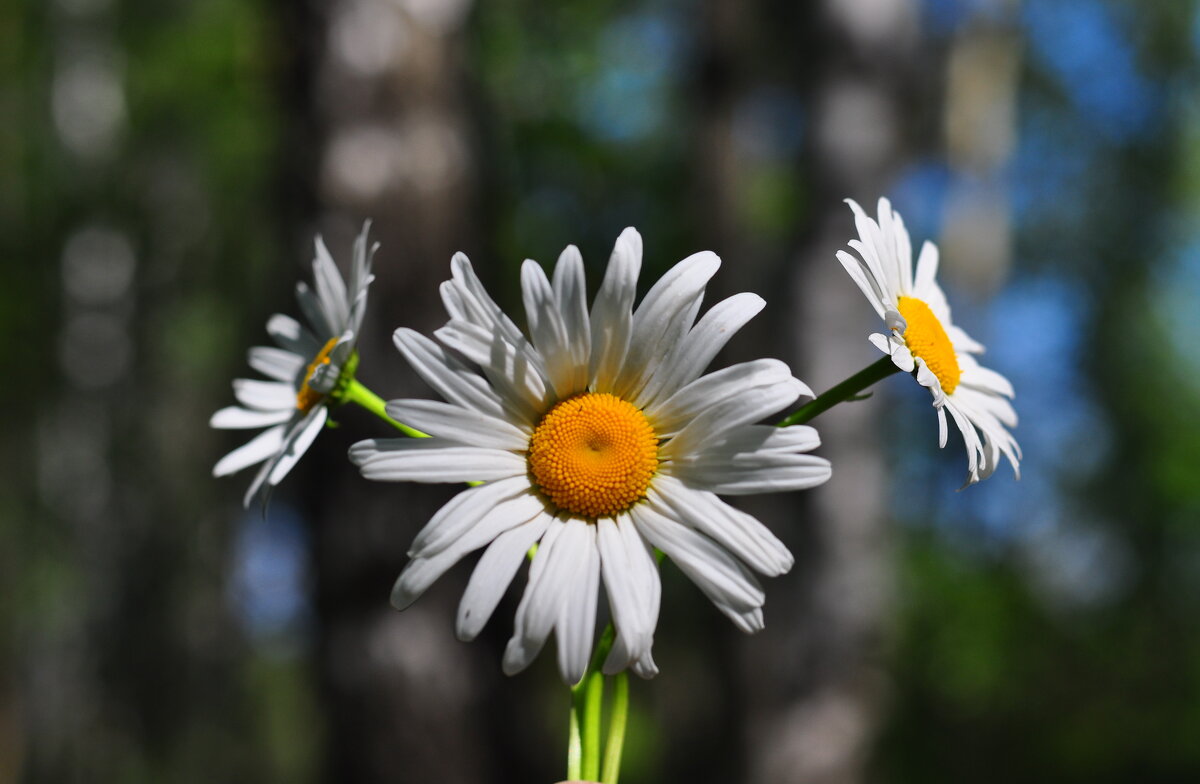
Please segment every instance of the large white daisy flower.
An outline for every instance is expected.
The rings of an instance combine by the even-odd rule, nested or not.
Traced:
[[[696,323],[706,283],[720,266],[713,253],[698,253],[677,264],[653,286],[633,313],[643,240],[634,229],[625,229],[616,244],[601,287],[589,312],[582,259],[573,245],[561,253],[551,281],[536,262],[526,260],[520,277],[530,337],[526,337],[485,292],[465,256],[457,254],[440,292],[451,319],[437,334],[442,346],[407,328],[395,332],[396,346],[416,370],[447,401],[397,400],[387,405],[389,415],[434,437],[364,441],[352,447],[351,456],[368,479],[431,482],[483,481],[448,502],[418,535],[391,598],[403,610],[464,555],[485,546],[458,609],[457,634],[473,640],[488,620],[533,544],[538,544],[503,661],[505,673],[519,672],[535,658],[552,630],[557,633],[558,661],[564,681],[575,682],[583,675],[592,646],[601,577],[617,635],[603,670],[610,673],[629,667],[645,678],[658,672],[650,653],[661,599],[654,547],[666,554],[742,631],[762,629],[764,593],[751,571],[772,577],[791,569],[792,555],[764,525],[716,496],[800,489],[820,484],[831,475],[828,461],[805,453],[819,445],[818,433],[807,425],[783,428],[754,424],[811,391],[779,360],[763,359],[701,375],[723,345],[766,304],[755,294],[741,293],[715,305]]]
[[[310,446],[327,419],[329,404],[340,381],[351,376],[357,361],[355,348],[366,307],[368,285],[373,279],[370,268],[378,244],[368,247],[368,221],[354,244],[349,286],[343,279],[321,237],[316,237],[313,264],[315,291],[303,282],[297,284],[296,295],[307,326],[284,314],[274,314],[267,323],[267,331],[280,347],[252,347],[247,355],[250,366],[272,380],[234,379],[233,389],[240,406],[230,406],[217,411],[210,420],[211,427],[226,429],[268,428],[247,443],[226,455],[213,467],[214,476],[227,475],[263,461],[262,466],[244,497],[246,507],[260,491],[265,493],[281,481]]]
[[[939,446],[944,447],[947,441],[947,410],[962,434],[968,455],[968,485],[992,475],[1003,453],[1019,478],[1020,447],[1008,429],[1017,426],[1017,416],[1008,399],[1014,396],[1012,385],[1003,375],[981,366],[972,355],[984,352],[984,348],[953,323],[947,301],[935,278],[939,259],[937,246],[926,240],[913,271],[910,238],[902,220],[886,198],[880,198],[878,223],[867,215],[854,200],[846,200],[854,213],[859,239],[848,242],[861,258],[839,250],[837,257],[889,329],[888,334],[873,333],[869,340],[906,373],[915,372],[917,382],[931,391],[939,420]]]

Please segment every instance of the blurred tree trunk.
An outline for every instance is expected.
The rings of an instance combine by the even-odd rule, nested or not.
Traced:
[[[390,334],[401,325],[429,332],[445,318],[435,291],[448,272],[450,256],[474,236],[472,145],[464,88],[461,32],[469,4],[464,0],[433,3],[374,0],[334,0],[307,12],[286,9],[311,52],[300,51],[296,79],[298,109],[313,122],[307,158],[317,164],[311,182],[295,182],[296,190],[316,193],[315,224],[296,227],[297,258],[307,257],[314,228],[322,233],[338,260],[347,263],[351,241],[365,218],[373,218],[372,239],[381,243],[360,350],[359,378],[385,398],[428,396],[428,391],[393,348]],[[456,489],[405,484],[381,485],[363,481],[338,450],[326,450],[301,466],[307,491],[303,509],[313,510],[313,553],[318,626],[317,659],[327,721],[327,782],[477,782],[487,780],[487,749],[481,747],[481,711],[475,703],[482,691],[465,648],[453,636],[453,604],[461,587],[448,580],[405,614],[388,605],[390,587],[406,560],[405,548],[419,528]],[[347,445],[360,438],[394,436],[382,423],[351,407],[339,413],[339,438]]]
[[[819,393],[875,360],[865,336],[873,328],[870,309],[837,263],[834,252],[855,235],[844,197],[853,196],[870,209],[906,156],[912,112],[898,101],[913,92],[916,20],[910,0],[758,4],[753,14],[735,0],[708,0],[703,28],[697,164],[701,225],[726,261],[723,286],[766,293],[769,308],[751,329],[755,353],[786,357],[795,373]],[[891,542],[882,505],[886,481],[876,407],[869,402],[840,407],[817,420],[824,444],[819,452],[834,463],[833,480],[816,491],[741,502],[786,541],[798,560],[791,574],[768,588],[767,631],[740,647],[743,695],[729,713],[744,717],[746,780],[765,783],[836,784],[861,781],[880,717],[886,683],[877,663],[885,635],[893,571]],[[765,87],[777,93],[782,87],[797,94],[808,119],[800,160],[787,161],[806,185],[808,212],[795,217],[804,227],[796,248],[773,247],[755,235],[744,219],[748,153],[741,137]],[[776,52],[787,67],[757,65],[760,52]]]

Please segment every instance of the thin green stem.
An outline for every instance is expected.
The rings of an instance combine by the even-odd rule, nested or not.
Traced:
[[[601,750],[601,719],[604,690],[604,675],[598,670],[589,673],[585,678],[583,719],[582,726],[583,745],[582,766],[582,778],[588,781],[599,782]]]
[[[617,784],[618,780],[628,717],[629,701],[629,678],[627,672],[622,671],[615,678],[614,693],[610,707],[610,716],[606,739],[606,745],[600,781],[604,784]]]
[[[825,392],[800,408],[779,423],[779,427],[805,423],[837,404],[848,400],[875,383],[900,370],[889,357],[884,357],[876,362]]]
[[[351,378],[346,385],[345,389],[341,396],[342,402],[352,402],[364,408],[410,437],[419,438],[429,437],[428,435],[393,419],[386,412],[386,404],[384,400],[363,385],[356,379]]]
[[[600,669],[615,640],[615,630],[610,622],[603,631],[583,678],[571,689],[572,705],[569,720],[568,761],[568,780],[600,781],[600,727],[604,685],[604,677]]]
[[[569,727],[567,769],[567,780],[579,780],[582,775],[582,740],[580,726],[578,701],[573,694],[572,701],[572,706],[569,717]]]

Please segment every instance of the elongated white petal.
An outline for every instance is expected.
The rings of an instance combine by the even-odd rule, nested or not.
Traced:
[[[586,543],[579,528],[556,518],[550,523],[531,564],[528,584],[516,612],[513,635],[506,646],[501,667],[506,675],[513,675],[528,666],[540,651],[559,616],[559,612],[572,578],[584,564]]]
[[[435,333],[444,344],[476,363],[511,410],[519,412],[524,422],[533,424],[547,408],[552,393],[538,355],[524,339],[515,344],[505,340],[501,334],[467,322],[453,320]]]
[[[303,357],[314,357],[318,352],[322,345],[312,333],[292,317],[281,314],[275,314],[267,321],[267,331],[271,336],[283,349]]]
[[[692,454],[702,454],[709,444],[719,441],[727,432],[744,425],[758,422],[768,415],[776,414],[793,402],[802,394],[809,394],[808,388],[799,380],[789,377],[777,382],[744,390],[738,395],[706,408],[698,414],[671,440],[659,451],[668,458],[677,458]]]
[[[361,441],[350,449],[350,458],[357,465],[365,478],[386,481],[413,481],[433,483],[450,483],[497,480],[525,474],[527,470],[525,458],[521,455],[501,450],[462,446],[442,439],[388,439]]]
[[[501,419],[470,409],[438,401],[415,399],[389,401],[386,406],[387,416],[425,433],[466,445],[516,451],[527,449],[529,434]]]
[[[603,665],[603,671],[607,674],[618,672],[649,653],[657,620],[661,590],[656,564],[628,514],[623,514],[614,519],[597,520],[597,543],[605,586],[616,632],[613,648]]]
[[[286,429],[284,425],[278,425],[262,432],[249,442],[227,454],[214,466],[213,475],[219,476],[227,475],[264,460],[277,453],[283,443]]]
[[[659,506],[666,505],[672,509],[677,520],[712,539],[760,574],[771,576],[783,574],[791,569],[794,559],[787,547],[768,529],[754,517],[725,503],[713,493],[690,488],[674,477],[658,476],[652,496]]]
[[[340,325],[330,322],[324,311],[318,295],[304,282],[302,281],[297,283],[295,292],[297,301],[302,313],[321,343],[342,332]]]
[[[753,623],[756,611],[760,609],[765,599],[765,594],[750,571],[726,551],[706,537],[681,524],[650,504],[644,503],[631,508],[631,515],[642,535],[676,564],[722,612],[744,631],[757,631],[761,626]]]
[[[315,252],[313,263],[313,277],[319,304],[327,324],[331,327],[331,334],[336,334],[345,330],[350,322],[346,287],[322,238],[318,235],[314,240]]]
[[[939,260],[939,252],[937,246],[927,240],[923,244],[918,258],[913,289],[915,297],[924,299],[935,283]]]
[[[552,287],[541,266],[530,259],[522,265],[521,278],[523,299],[533,344],[544,361],[547,380],[560,398],[569,396],[586,385],[586,370],[577,363],[571,351],[571,342]]]
[[[451,261],[452,279],[451,283],[457,291],[460,304],[468,315],[468,320],[478,326],[496,333],[509,342],[517,343],[524,339],[522,333],[490,296],[476,275],[467,257],[461,253],[456,253]]]
[[[251,348],[248,353],[248,361],[251,367],[261,373],[277,381],[292,383],[305,368],[307,364],[305,358],[287,350],[262,346]]]
[[[469,553],[486,545],[507,531],[528,522],[533,518],[513,515],[508,505],[502,505],[486,514],[449,545],[426,557],[415,557],[405,568],[393,587],[391,602],[398,609],[404,609],[411,605],[432,583]]]
[[[589,363],[592,390],[599,392],[611,392],[625,362],[632,329],[632,308],[636,295],[636,287],[642,259],[642,238],[634,228],[626,228],[618,238],[608,264],[603,282],[593,304],[590,322],[590,339],[592,350]]]
[[[671,473],[691,486],[724,495],[740,495],[790,491],[811,488],[827,482],[831,474],[831,466],[826,459],[813,455],[785,453],[757,453],[742,456],[734,463],[722,464],[714,460],[675,461],[670,468]]]
[[[528,520],[544,509],[544,503],[532,493],[528,480],[523,476],[494,481],[462,491],[445,504],[416,536],[407,554],[413,558],[428,557],[444,549],[478,524],[481,519],[495,512],[518,521]]]
[[[579,567],[571,576],[556,624],[556,632],[559,669],[565,683],[574,684],[582,678],[590,658],[595,628],[600,569],[600,556],[596,543],[595,525],[576,519],[567,524],[576,529],[573,540],[578,542],[573,546],[582,554],[578,556]]]
[[[674,266],[656,282],[634,313],[631,337],[626,359],[614,388],[614,393],[639,405],[643,403],[640,394],[654,367],[668,351],[678,343],[692,326],[702,300],[705,287],[720,265],[719,257],[710,252],[701,252],[688,257]]]
[[[551,518],[547,515],[540,515],[526,523],[506,531],[494,540],[480,559],[474,570],[462,597],[458,610],[456,632],[459,639],[465,641],[473,640],[487,623],[532,546],[541,538]]]
[[[649,405],[645,410],[660,437],[674,435],[706,410],[721,406],[734,399],[745,391],[778,384],[791,378],[790,370],[782,361],[771,359],[761,359],[733,365],[706,375],[692,382],[661,403]]]
[[[569,344],[568,351],[576,372],[567,388],[558,390],[561,398],[584,390],[590,379],[591,332],[586,299],[586,280],[583,262],[578,249],[573,245],[567,247],[560,256],[554,270],[553,285],[556,304],[561,314]]]
[[[242,429],[259,428],[282,423],[288,421],[296,412],[291,409],[281,409],[270,411],[251,410],[235,406],[231,406],[219,410],[212,415],[209,423],[211,427],[221,429]]]
[[[267,485],[277,485],[305,453],[326,422],[328,410],[325,406],[317,406],[310,411],[299,425],[290,430],[280,450],[278,458],[267,477]]]
[[[737,331],[762,310],[766,302],[756,294],[741,293],[733,296],[713,306],[686,335],[670,348],[660,363],[652,363],[652,374],[640,396],[641,405],[648,406],[659,400],[664,400],[698,377]]]
[[[249,379],[236,379],[232,382],[236,399],[244,406],[257,410],[275,411],[285,409],[294,411],[296,403],[296,390],[292,385],[279,382],[272,382]]]
[[[410,329],[402,328],[396,330],[393,336],[394,343],[416,372],[436,391],[449,402],[497,418],[505,418],[505,411],[498,396],[490,388],[484,378],[453,357],[442,347],[423,335]]]

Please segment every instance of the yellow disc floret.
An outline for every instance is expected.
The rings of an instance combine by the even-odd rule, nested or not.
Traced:
[[[907,325],[903,337],[907,346],[914,356],[922,359],[938,379],[943,392],[948,395],[953,393],[959,383],[961,372],[953,345],[943,326],[926,303],[920,299],[901,296],[898,300],[898,308]]]
[[[642,411],[625,400],[606,393],[585,393],[562,401],[551,408],[535,429],[530,439],[528,457],[530,473],[538,487],[559,509],[590,519],[614,515],[627,509],[643,497],[658,466],[657,435]]]
[[[319,367],[330,363],[330,353],[339,341],[339,337],[333,337],[325,344],[308,366],[302,384],[296,395],[296,407],[299,411],[306,412],[310,410],[324,399],[325,394],[312,389],[309,384],[314,374]]]

